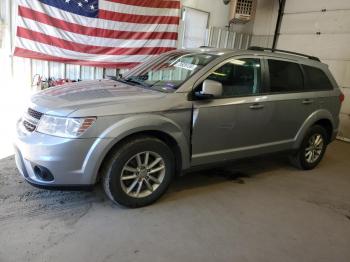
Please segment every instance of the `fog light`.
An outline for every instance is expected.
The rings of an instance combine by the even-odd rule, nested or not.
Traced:
[[[35,165],[33,169],[35,176],[39,179],[43,181],[49,182],[54,180],[54,178],[50,171],[46,168],[38,165]]]

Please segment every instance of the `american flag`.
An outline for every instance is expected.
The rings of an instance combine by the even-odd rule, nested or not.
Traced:
[[[19,0],[16,45],[14,53],[16,56],[75,64],[94,66],[126,68],[134,67],[148,58],[175,49],[178,36],[178,30],[180,7],[180,0]]]

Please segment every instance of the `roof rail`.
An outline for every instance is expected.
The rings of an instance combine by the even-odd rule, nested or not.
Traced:
[[[284,50],[270,48],[266,48],[257,46],[252,46],[248,48],[248,50],[261,51],[268,51],[282,53],[290,54],[300,56],[305,57],[312,60],[319,61],[320,63],[320,59],[318,57],[312,56],[305,54],[295,52]]]

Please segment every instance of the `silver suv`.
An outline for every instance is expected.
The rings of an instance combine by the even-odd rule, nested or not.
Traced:
[[[127,73],[124,77],[70,84],[45,90],[33,96],[27,111],[17,124],[18,135],[15,142],[17,166],[23,176],[29,183],[40,186],[91,186],[101,179],[105,192],[112,201],[130,207],[144,206],[156,201],[167,189],[174,175],[194,167],[242,158],[283,151],[289,151],[292,162],[301,169],[312,169],[320,162],[329,143],[335,139],[338,129],[340,107],[344,98],[327,66],[314,57],[284,51],[253,48],[244,51],[221,49],[203,48],[191,50],[179,50],[167,53],[144,63]]]

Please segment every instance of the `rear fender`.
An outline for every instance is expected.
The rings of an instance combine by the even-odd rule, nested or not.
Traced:
[[[318,121],[321,120],[326,119],[330,121],[332,125],[333,129],[334,129],[335,124],[331,113],[325,109],[321,109],[314,112],[305,120],[294,139],[293,149],[298,149],[300,146],[307,132],[310,128],[312,126]]]

